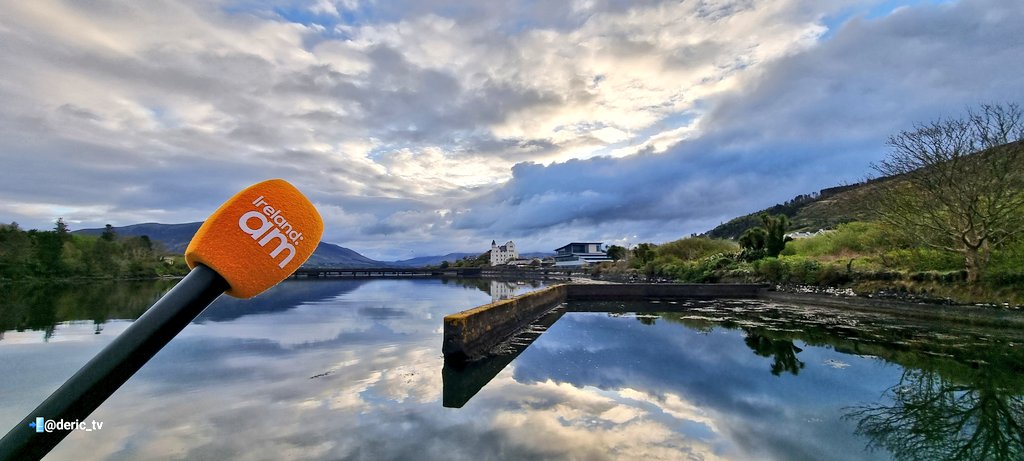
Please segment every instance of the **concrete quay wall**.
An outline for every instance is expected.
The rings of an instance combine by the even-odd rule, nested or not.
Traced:
[[[559,305],[571,300],[629,300],[691,298],[756,298],[764,292],[767,287],[757,284],[563,284],[536,291],[508,300],[504,300],[446,316],[444,322],[442,351],[447,360],[465,360],[485,356],[497,345]]]
[[[444,322],[442,351],[446,358],[465,359],[479,357],[485,355],[496,345],[566,300],[566,285],[558,285],[529,293],[512,299],[495,302],[446,316]]]
[[[636,300],[686,298],[752,298],[759,297],[766,289],[766,285],[754,284],[566,284],[567,294],[567,300]]]

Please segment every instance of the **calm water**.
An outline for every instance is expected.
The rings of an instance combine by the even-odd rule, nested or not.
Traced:
[[[518,283],[427,280],[289,281],[248,303],[224,297],[208,309],[89,418],[105,423],[100,431],[72,433],[47,459],[683,459],[1022,459],[1024,412],[1024,333],[1011,331],[893,321],[887,318],[753,302],[629,303],[569,303],[508,345],[511,355],[465,367],[446,367],[440,353],[442,316],[535,287]],[[49,287],[45,290],[5,289],[0,300],[0,388],[0,430],[8,430],[130,322],[164,290],[168,284],[122,283],[99,288]]]

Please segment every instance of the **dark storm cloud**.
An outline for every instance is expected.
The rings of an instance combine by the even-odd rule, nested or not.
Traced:
[[[492,194],[468,205],[470,211],[455,221],[457,227],[518,230],[525,233],[567,222],[584,224],[607,221],[623,221],[680,219],[684,222],[746,213],[825,187],[862,179],[869,173],[869,163],[883,156],[886,137],[917,122],[958,114],[973,103],[1023,100],[1024,40],[1018,25],[1024,22],[1024,10],[1011,1],[990,0],[908,8],[878,20],[854,19],[826,42],[768,65],[763,74],[746,80],[742,90],[708,102],[712,109],[700,123],[701,136],[676,145],[665,153],[571,161],[547,166],[520,164],[513,169],[513,179]],[[641,234],[654,234],[654,226],[633,224]],[[696,233],[708,229],[689,227]]]
[[[535,231],[568,222],[584,225],[607,221],[657,221],[715,216],[717,208],[741,199],[749,181],[762,179],[737,174],[723,179],[716,175],[716,166],[708,162],[707,157],[687,157],[678,153],[665,154],[640,154],[626,159],[598,158],[570,161],[545,167],[535,164],[520,164],[513,168],[513,179],[497,191],[470,204],[471,212],[461,216],[454,222],[457,228],[513,229],[525,232]]]

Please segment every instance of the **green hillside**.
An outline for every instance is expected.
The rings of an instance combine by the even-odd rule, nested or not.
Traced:
[[[878,185],[891,178],[881,178],[850,185],[838,186],[821,190],[815,193],[800,195],[786,202],[735,218],[710,230],[703,235],[711,238],[736,239],[747,229],[761,225],[760,215],[766,213],[770,215],[785,215],[791,220],[789,231],[816,231],[820,229],[832,229],[841,224],[850,222],[871,220],[871,212],[868,206],[868,198]]]

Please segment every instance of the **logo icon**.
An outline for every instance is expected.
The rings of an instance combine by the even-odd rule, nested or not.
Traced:
[[[252,202],[257,211],[250,211],[242,215],[237,223],[239,227],[262,247],[264,247],[276,239],[278,244],[270,253],[270,258],[277,258],[282,252],[287,250],[287,254],[278,266],[283,269],[295,256],[296,250],[294,245],[298,245],[303,239],[302,233],[293,229],[292,224],[285,218],[280,209],[276,209],[267,202],[262,195]],[[250,226],[251,220],[257,220],[260,225],[256,229]]]

